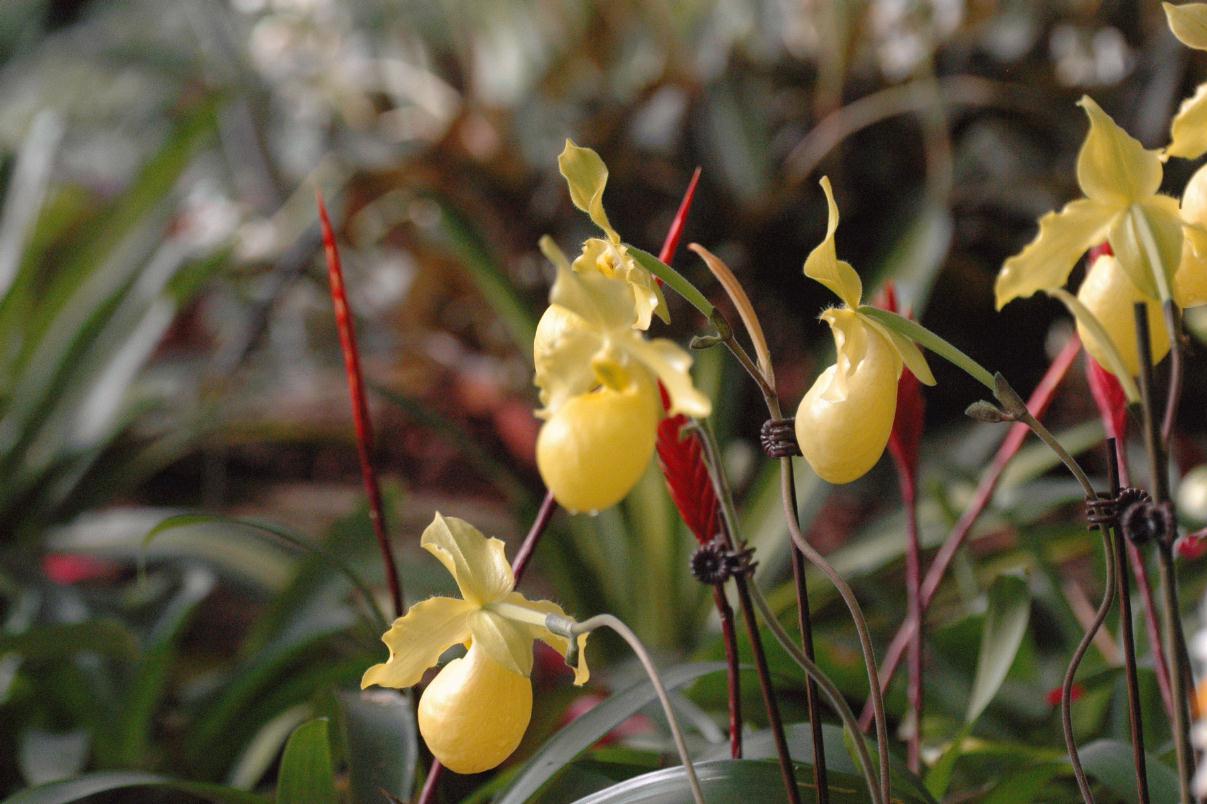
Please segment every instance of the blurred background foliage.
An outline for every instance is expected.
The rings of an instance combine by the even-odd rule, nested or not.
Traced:
[[[386,716],[347,693],[380,652],[380,625],[355,585],[382,586],[361,491],[337,337],[318,251],[314,189],[332,202],[358,327],[407,596],[415,601],[446,582],[416,542],[433,510],[465,517],[515,547],[543,493],[535,469],[531,337],[552,276],[535,245],[546,232],[572,251],[590,226],[571,206],[554,160],[566,136],[598,150],[612,170],[606,205],[628,241],[656,250],[695,165],[704,173],[686,234],[726,258],[746,284],[768,331],[784,398],[797,400],[833,348],[814,316],[832,299],[799,274],[803,258],[825,231],[820,175],[831,175],[843,216],[839,247],[873,289],[893,277],[904,301],[930,327],[1029,390],[1070,328],[1054,303],[1030,299],[995,315],[990,285],[1002,259],[1032,237],[1035,217],[1076,194],[1073,160],[1086,123],[1073,102],[1088,91],[1149,147],[1165,143],[1169,115],[1203,70],[1169,35],[1158,5],[1130,1],[808,0],[577,3],[564,0],[177,0],[6,0],[0,7],[0,793],[91,771],[127,769],[249,790],[271,788],[283,745],[327,746],[327,726],[293,730],[315,716],[330,716],[337,769],[381,717],[399,768],[415,757],[402,698],[385,699]],[[1026,571],[1034,598],[1030,629],[1001,694],[978,725],[984,749],[961,759],[952,788],[979,796],[1039,756],[1061,776],[1058,719],[1036,690],[1054,688],[1100,578],[1096,549],[1063,507],[1080,496],[1040,450],[1024,450],[934,606],[927,736],[939,745],[960,729],[990,577]],[[708,595],[685,571],[692,542],[653,467],[627,502],[594,518],[558,516],[526,584],[582,615],[609,609],[628,621],[671,662],[720,656]],[[892,636],[903,610],[901,517],[891,470],[884,467],[855,486],[833,489],[801,473],[802,521],[859,591],[879,640]],[[757,455],[758,392],[715,350],[697,354],[697,382],[716,399],[716,423],[766,585],[778,587],[788,555],[773,469]],[[959,512],[1002,433],[958,416],[979,393],[972,381],[937,363],[923,456],[923,542],[936,547]],[[600,749],[546,796],[556,800],[657,765],[666,737],[656,717],[620,748]],[[853,632],[828,587],[814,581],[822,662],[856,703],[865,690]],[[1125,738],[1117,667],[1109,652],[1090,655],[1079,731],[1086,737]],[[555,662],[541,663],[537,716],[518,762],[583,706]],[[1070,442],[1086,450],[1102,437],[1077,371],[1052,416]],[[705,743],[715,738],[724,692],[714,675],[680,699]],[[632,666],[603,639],[594,696],[636,679]],[[793,668],[778,655],[791,720],[803,711]],[[703,323],[673,300],[674,335],[685,339]],[[675,264],[723,304],[702,266],[682,255]],[[1202,442],[1191,432],[1177,446],[1183,469],[1200,462]],[[1205,374],[1190,369],[1187,411],[1202,410]],[[221,517],[185,519],[143,541],[164,518],[192,509]],[[446,796],[466,795],[483,780],[452,779]],[[413,781],[410,766],[386,786],[404,797]],[[1189,176],[1182,165],[1168,171],[1171,188]],[[904,712],[904,694],[895,686],[889,708]]]

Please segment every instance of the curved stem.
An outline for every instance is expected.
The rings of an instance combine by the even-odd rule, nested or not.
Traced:
[[[1094,798],[1080,760],[1071,719],[1072,690],[1076,673],[1084,656],[1105,619],[1115,598],[1116,584],[1114,576],[1115,564],[1113,557],[1113,545],[1108,534],[1103,532],[1103,547],[1106,560],[1106,578],[1103,598],[1093,620],[1072,656],[1062,683],[1061,692],[1061,711],[1062,727],[1067,750],[1075,778],[1083,799],[1088,804],[1093,804]]]
[[[638,658],[651,682],[666,716],[679,755],[686,772],[694,801],[698,804],[704,804],[703,792],[687,749],[683,733],[675,714],[669,697],[656,668],[644,646],[634,632],[621,619],[609,614],[601,614],[582,621],[570,628],[570,638],[573,643],[579,635],[604,626],[615,632],[623,639]]]
[[[858,760],[873,801],[880,804],[884,801],[876,776],[873,763],[853,712],[837,687],[811,658],[805,655],[802,649],[797,646],[775,616],[757,584],[750,585],[752,598],[761,616],[771,630],[778,643],[801,668],[819,687],[839,715],[854,742]]]

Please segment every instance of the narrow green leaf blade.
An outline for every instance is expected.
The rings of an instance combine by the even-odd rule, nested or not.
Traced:
[[[340,692],[337,697],[342,719],[345,746],[354,800],[367,802],[381,799],[383,790],[401,800],[410,800],[418,755],[418,741],[412,709],[407,698],[392,690],[371,690],[360,692]]]
[[[976,672],[965,721],[969,724],[975,723],[998,691],[1007,674],[1020,646],[1029,621],[1031,597],[1029,588],[1025,580],[1016,576],[1002,575],[994,581],[988,593],[988,608],[983,628]]]
[[[296,728],[286,745],[279,775],[276,800],[284,804],[336,804],[332,758],[328,734],[328,719],[316,718]]]
[[[27,789],[6,799],[4,804],[65,804],[103,793],[138,788],[157,788],[186,794],[222,804],[265,804],[265,798],[247,792],[219,785],[184,781],[149,773],[122,771],[107,771],[89,774],[69,780],[54,782]]]

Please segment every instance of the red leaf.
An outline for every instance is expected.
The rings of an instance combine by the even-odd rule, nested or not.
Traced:
[[[679,244],[688,214],[690,210],[701,173],[701,168],[697,167],[694,172],[691,180],[669,229],[659,254],[659,259],[663,262],[668,264],[673,258]]]
[[[897,391],[897,410],[889,441],[888,447],[897,465],[911,487],[915,484],[921,441],[924,428],[925,401],[921,391],[921,383],[907,367],[901,374]],[[894,286],[891,281],[885,284],[881,306],[891,312],[898,312],[898,305]]]
[[[659,424],[656,444],[659,461],[671,497],[681,516],[700,544],[707,544],[716,536],[719,507],[711,479],[702,455],[702,442],[696,432],[682,433],[689,420],[684,414],[664,418]]]

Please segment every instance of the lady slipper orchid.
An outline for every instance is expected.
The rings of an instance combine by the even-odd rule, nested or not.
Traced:
[[[835,235],[840,216],[827,177],[820,181],[828,203],[828,226],[825,238],[809,255],[804,266],[804,274],[828,287],[844,302],[844,306],[826,310],[821,317],[832,328],[836,349],[836,362],[820,375],[799,404],[795,421],[796,436],[805,459],[822,479],[837,484],[854,481],[871,469],[885,450],[895,419],[899,378],[905,365],[925,384],[936,384],[920,349],[911,341],[882,326],[859,310],[863,285],[853,267],[836,256]]]
[[[1145,297],[1128,279],[1114,256],[1102,254],[1094,260],[1077,293],[1077,298],[1102,326],[1108,335],[1129,376],[1137,376],[1140,369],[1139,351],[1135,335],[1134,304],[1145,302],[1148,320],[1151,356],[1155,365],[1169,352],[1170,344],[1162,316],[1161,307],[1154,301]],[[1090,356],[1100,365],[1111,365],[1106,346],[1100,342],[1082,320],[1077,320],[1077,332]]]
[[[1200,84],[1192,96],[1183,101],[1171,124],[1171,141],[1166,150],[1167,155],[1188,159],[1195,159],[1207,152],[1207,84]],[[1194,49],[1207,50],[1207,4],[1193,3],[1178,5],[1163,3],[1168,25],[1175,36],[1184,44]]]
[[[486,537],[466,521],[437,514],[421,537],[421,546],[437,558],[454,578],[463,598],[435,597],[412,606],[406,615],[396,620],[382,638],[389,649],[388,661],[370,667],[362,677],[361,688],[374,685],[404,689],[417,684],[447,649],[461,642],[469,647],[465,656],[448,662],[423,692],[418,705],[418,728],[432,753],[443,765],[458,773],[479,773],[498,766],[515,750],[527,729],[532,708],[533,643],[539,639],[565,656],[570,642],[541,624],[548,615],[566,616],[560,606],[547,600],[530,601],[514,590],[514,578],[501,540]],[[584,651],[587,635],[578,636],[578,660],[574,684],[585,684],[589,675]]]
[[[545,420],[537,440],[537,462],[542,478],[559,503],[570,511],[595,512],[619,502],[637,482],[652,458],[661,411],[658,381],[667,389],[671,413],[705,418],[711,411],[710,401],[693,386],[689,371],[692,360],[688,353],[668,339],[648,339],[634,326],[638,316],[629,285],[620,278],[596,271],[577,272],[547,237],[541,246],[559,271],[550,296],[550,305],[538,324],[534,345],[535,378],[543,408],[536,414]]]
[[[995,284],[996,306],[1000,309],[1012,300],[1063,286],[1076,263],[1087,250],[1104,240],[1109,242],[1120,267],[1134,286],[1149,299],[1165,298],[1162,288],[1170,290],[1183,250],[1183,226],[1176,199],[1157,193],[1163,174],[1160,152],[1146,149],[1120,127],[1087,95],[1079,101],[1089,117],[1090,127],[1077,158],[1077,179],[1085,197],[1066,204],[1059,212],[1050,212],[1039,219],[1039,232],[1031,243],[1005,262]]]
[[[574,270],[580,272],[597,271],[609,277],[618,276],[630,285],[636,312],[634,327],[641,330],[648,330],[653,315],[657,314],[663,321],[669,323],[669,316],[665,299],[659,284],[648,270],[638,264],[628,252],[619,235],[611,225],[604,210],[602,200],[608,177],[608,168],[593,149],[579,147],[568,138],[558,159],[559,169],[567,183],[572,200],[576,207],[588,214],[591,219],[605,234],[605,238],[590,238],[584,242],[581,255],[572,263]]]

